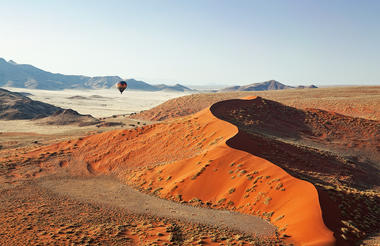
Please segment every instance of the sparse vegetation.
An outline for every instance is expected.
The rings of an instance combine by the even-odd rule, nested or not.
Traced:
[[[221,199],[216,203],[220,204],[225,202],[226,200],[226,198],[223,198]]]
[[[153,194],[154,194],[158,195],[163,188],[161,187],[156,188],[153,192]]]
[[[275,188],[276,190],[280,190],[283,186],[283,184],[282,183],[278,183]]]
[[[280,220],[286,216],[282,215],[278,217],[273,220],[275,222]]]
[[[266,205],[270,205],[269,204],[272,199],[271,197],[267,197],[265,198],[263,203]]]
[[[269,220],[270,220],[274,213],[274,211],[269,211],[271,212],[263,212],[262,216],[266,219]]]
[[[263,178],[263,176],[258,176],[254,179],[253,184],[256,184],[259,180]]]

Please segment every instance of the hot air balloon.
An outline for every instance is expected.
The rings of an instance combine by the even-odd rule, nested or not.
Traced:
[[[127,87],[127,83],[125,81],[121,81],[117,83],[116,86],[122,95],[122,93]]]

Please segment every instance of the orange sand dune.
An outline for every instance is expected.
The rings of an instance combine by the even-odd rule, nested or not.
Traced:
[[[226,141],[238,133],[238,128],[230,123],[220,120],[214,116],[210,109],[206,109],[194,115],[132,130],[118,130],[64,142],[38,149],[25,155],[30,158],[39,158],[46,156],[57,156],[61,163],[66,162],[72,165],[76,162],[84,163],[91,172],[106,172],[113,171],[123,173],[128,183],[166,198],[206,204],[216,208],[225,208],[248,214],[257,215],[270,220],[274,225],[278,226],[280,234],[292,242],[304,245],[329,245],[335,242],[333,234],[324,224],[322,217],[317,191],[311,183],[294,178],[273,163],[243,151],[232,148],[226,145]],[[131,173],[130,168],[139,168]]]
[[[203,126],[203,136],[216,131],[216,136],[226,139],[208,147],[206,151],[188,159],[140,171],[134,177],[130,177],[129,182],[155,192],[166,198],[179,199],[186,201],[200,201],[211,204],[215,207],[232,209],[244,213],[258,215],[268,219],[274,224],[294,242],[307,245],[325,245],[334,243],[332,232],[327,229],[323,222],[317,192],[314,186],[307,182],[296,179],[274,164],[245,152],[234,149],[226,145],[225,141],[239,132],[236,126],[218,119],[207,108],[193,116],[192,120]]]

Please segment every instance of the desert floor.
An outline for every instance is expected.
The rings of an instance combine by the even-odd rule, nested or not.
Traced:
[[[243,171],[229,164],[223,169],[224,153],[229,152],[222,143],[229,138],[228,124],[216,120],[212,122],[207,118],[189,115],[209,106],[217,101],[258,95],[301,108],[321,108],[329,111],[379,121],[380,88],[350,88],[305,90],[294,90],[270,92],[203,94],[190,95],[169,101],[165,107],[166,100],[189,94],[166,92],[139,92],[127,91],[121,95],[116,90],[66,91],[47,91],[6,88],[13,91],[28,93],[31,98],[66,108],[72,108],[82,114],[90,114],[108,123],[118,123],[101,126],[88,126],[66,125],[62,126],[44,125],[32,120],[0,121],[0,229],[0,245],[46,245],[50,244],[63,245],[73,244],[88,245],[273,245],[292,243],[291,239],[262,217],[241,213],[238,207],[232,209],[214,206],[198,206],[182,200],[177,201],[153,194],[154,189],[149,192],[140,192],[150,184],[139,177],[158,179],[151,187],[158,188],[164,183],[164,194],[172,194],[168,184],[186,189],[185,184],[197,183],[207,191],[206,183],[224,170],[230,183],[251,181],[243,175],[236,175],[230,170]],[[129,179],[119,177],[111,165],[95,166],[101,156],[107,157],[110,162],[121,163],[120,156],[143,163],[153,159],[160,164],[151,168],[147,162],[142,168],[133,165],[123,175],[131,175]],[[193,168],[186,159],[193,156],[196,148],[205,153],[202,158],[216,160],[204,165],[203,177],[190,178],[204,163],[194,159]],[[127,148],[135,150],[135,155],[111,153],[124,149],[117,146],[119,142],[125,144]],[[378,242],[379,238],[376,234],[368,237],[367,245]],[[169,154],[183,149],[184,156],[174,157]],[[79,161],[75,159],[74,153],[89,157]],[[176,162],[178,178],[169,163]],[[142,111],[146,111],[130,119],[129,114]],[[140,153],[144,146],[153,153]],[[244,156],[233,149],[231,156]],[[218,157],[207,157],[219,149]],[[239,190],[226,196],[238,196]],[[169,121],[157,122],[162,116]],[[291,189],[290,185],[285,190],[289,196]],[[231,187],[223,187],[227,195]],[[180,119],[170,119],[178,116],[185,116]],[[276,153],[276,158],[285,155]],[[249,161],[246,165],[250,174]],[[275,158],[274,164],[281,163]],[[265,175],[265,171],[260,171],[260,175]],[[270,203],[275,203],[275,195]]]

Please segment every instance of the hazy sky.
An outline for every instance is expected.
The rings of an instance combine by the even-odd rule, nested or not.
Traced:
[[[98,75],[118,75],[124,78],[132,78],[144,79],[150,82],[178,82],[189,85],[212,84],[245,84],[273,79],[292,85],[316,83],[318,85],[341,84],[380,84],[380,0],[301,0],[223,1],[191,0],[119,1],[115,0],[101,1],[76,1],[0,0],[0,56],[8,60],[12,59],[19,63],[31,64],[48,71],[67,74]]]

